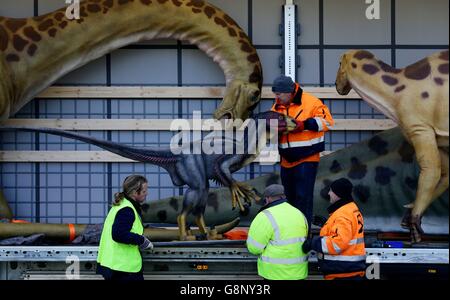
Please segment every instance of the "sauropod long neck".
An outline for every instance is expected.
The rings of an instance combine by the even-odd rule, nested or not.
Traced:
[[[0,59],[4,59],[9,68],[14,89],[10,115],[14,114],[31,99],[59,78],[71,71],[116,49],[135,42],[160,38],[171,38],[186,41],[196,45],[216,62],[224,71],[227,84],[236,80],[259,84],[261,80],[261,67],[256,51],[243,31],[229,16],[219,9],[201,0],[88,0],[80,2],[80,19],[69,20],[65,15],[66,8],[38,17],[26,19],[13,19],[0,17]],[[149,72],[158,72],[158,70],[149,70]]]

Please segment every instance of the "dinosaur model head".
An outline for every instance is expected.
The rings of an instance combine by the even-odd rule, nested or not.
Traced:
[[[347,64],[349,55],[350,54],[346,53],[341,56],[340,61],[340,65],[337,74],[335,83],[337,92],[341,95],[347,95],[350,91],[352,88],[348,79],[348,72],[347,68],[349,64],[348,63]]]
[[[255,83],[240,81],[234,81],[229,86],[223,98],[223,101],[214,113],[214,119],[239,119],[244,120],[248,118],[251,113],[260,101],[261,91],[261,83]],[[262,78],[261,72],[258,76]]]
[[[267,111],[265,112],[259,113],[252,116],[252,119],[254,119],[256,124],[262,121],[265,122],[266,126],[267,139],[271,138],[273,134],[280,133],[286,133],[291,131],[296,128],[296,124],[293,118],[273,111]],[[271,130],[272,126],[276,126],[276,130]]]

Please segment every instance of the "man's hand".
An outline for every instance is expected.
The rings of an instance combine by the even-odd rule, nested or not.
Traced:
[[[312,224],[313,224],[319,227],[323,227],[323,225],[327,222],[327,218],[324,217],[319,215],[314,215],[312,220]]]
[[[307,239],[302,245],[302,249],[304,253],[307,253],[312,250],[317,252],[318,253],[322,253],[322,237],[320,236],[314,236],[311,238],[307,238]]]
[[[295,125],[294,129],[290,130],[289,132],[293,133],[300,132],[304,130],[304,123],[303,121],[293,120],[292,120],[295,124]]]
[[[153,250],[154,246],[152,243],[147,237],[143,236],[144,240],[139,246],[139,249],[142,250],[146,250],[148,249]]]

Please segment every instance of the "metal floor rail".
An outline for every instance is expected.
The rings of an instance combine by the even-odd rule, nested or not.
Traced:
[[[245,247],[176,247],[155,247],[154,251],[143,251],[143,259],[155,261],[159,260],[184,261],[188,260],[217,261],[225,262],[232,261],[256,261],[256,257],[249,253]],[[2,246],[0,249],[0,261],[60,261],[65,262],[69,256],[76,256],[79,261],[88,262],[95,262],[97,257],[98,250],[98,246]],[[404,248],[400,249],[394,248],[366,248],[368,262],[370,263],[377,258],[380,263],[403,263],[426,264],[449,264],[449,249],[438,249]],[[317,262],[317,257],[315,252],[311,251],[309,259],[310,262]]]
[[[256,263],[257,257],[249,253],[245,246],[234,244],[190,247],[184,246],[181,242],[175,247],[165,246],[156,244],[154,251],[144,251],[143,256],[145,275],[145,279],[215,279],[230,280],[261,279],[257,276]],[[95,272],[96,261],[98,250],[98,246],[1,246],[0,251],[0,279],[71,279],[65,275],[70,266],[76,263],[80,276],[72,279],[102,279]],[[390,266],[395,269],[399,268],[409,272],[406,268],[414,266],[427,272],[443,272],[435,268],[447,268],[449,263],[449,249],[437,249],[405,248],[401,249],[385,248],[366,248],[368,264],[378,263],[382,266]],[[312,266],[317,263],[317,255],[312,251],[309,257],[309,261]],[[428,266],[433,266],[428,271]],[[309,273],[314,276],[314,272]]]

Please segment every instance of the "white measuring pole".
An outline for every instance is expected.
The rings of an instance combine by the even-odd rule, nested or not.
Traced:
[[[284,72],[286,76],[290,76],[295,82],[296,78],[296,70],[297,66],[296,57],[297,53],[296,48],[296,37],[297,35],[296,30],[297,26],[296,19],[296,6],[293,2],[293,0],[286,0],[286,3],[284,7]]]

